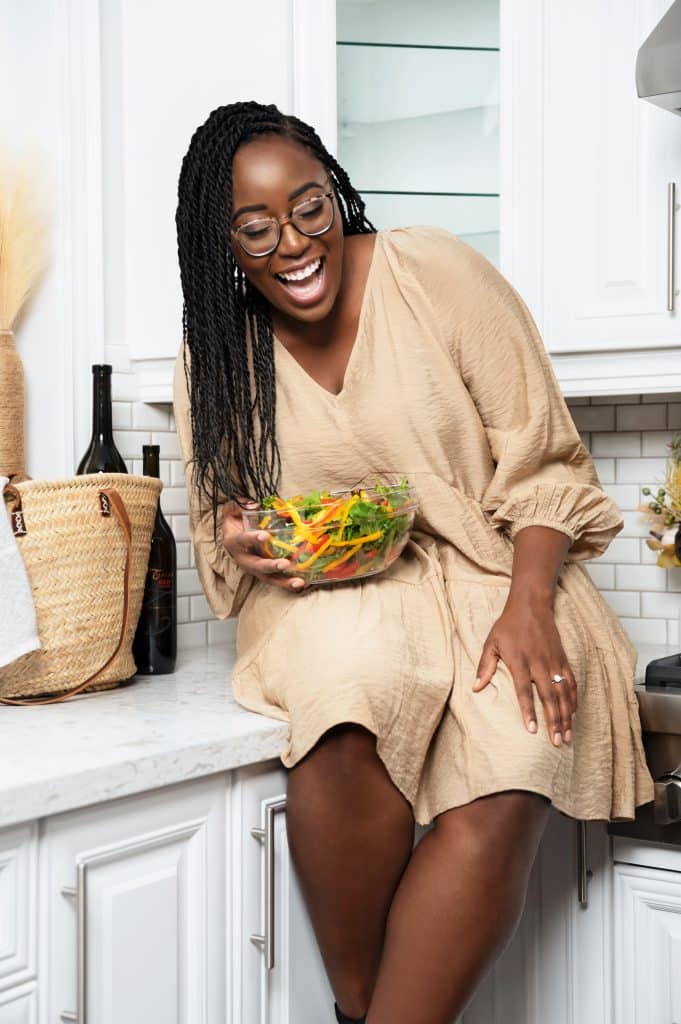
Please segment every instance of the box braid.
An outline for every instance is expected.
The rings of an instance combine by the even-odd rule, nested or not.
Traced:
[[[176,222],[183,301],[183,361],[190,399],[194,485],[209,498],[216,537],[219,495],[236,500],[241,495],[260,504],[266,495],[276,493],[281,473],[281,459],[275,435],[276,395],[272,322],[268,306],[237,265],[229,245],[229,230],[232,208],[232,163],[237,148],[249,139],[268,133],[282,134],[305,145],[322,163],[333,183],[341,215],[344,235],[374,232],[374,227],[365,215],[365,205],[342,168],[324,146],[314,129],[294,116],[282,114],[276,106],[247,101],[217,107],[194,133],[180,170]],[[247,335],[251,342],[252,369],[248,361]],[[259,431],[255,430],[254,411],[258,409]]]

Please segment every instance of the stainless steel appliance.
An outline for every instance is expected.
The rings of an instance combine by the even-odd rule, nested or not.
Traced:
[[[633,837],[667,844],[681,845],[681,654],[676,654],[650,663],[646,673],[646,682],[636,687],[640,710],[644,744],[649,768],[655,781],[654,801],[639,808],[634,822],[614,822],[609,825],[609,833]]]

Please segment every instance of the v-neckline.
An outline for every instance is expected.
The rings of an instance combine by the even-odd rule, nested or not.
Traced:
[[[377,230],[360,307],[357,330],[345,369],[341,390],[337,393],[331,392],[317,381],[302,365],[273,332],[274,345],[285,354],[285,358],[292,362],[297,368],[300,374],[309,381],[314,388],[333,402],[341,401],[345,397],[357,361],[360,344],[364,334],[364,322],[369,301],[369,297],[375,265],[377,261],[379,244],[382,240],[382,230]]]

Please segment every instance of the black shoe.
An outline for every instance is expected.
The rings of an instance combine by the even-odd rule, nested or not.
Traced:
[[[342,1013],[342,1012],[334,1001],[334,1007],[336,1018],[339,1024],[363,1024],[366,1020],[366,1016],[359,1018],[351,1018]]]

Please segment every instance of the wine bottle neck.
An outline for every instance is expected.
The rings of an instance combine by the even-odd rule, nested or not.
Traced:
[[[160,474],[159,455],[158,451],[151,452],[144,449],[143,458],[143,475],[159,478]]]
[[[111,379],[110,374],[95,374],[93,376],[93,437],[103,442],[113,442],[112,422]]]

